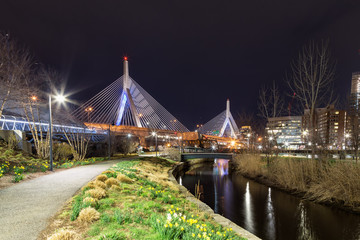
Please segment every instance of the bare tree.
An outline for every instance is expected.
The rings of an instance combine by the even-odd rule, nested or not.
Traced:
[[[258,110],[259,108],[259,116],[265,120],[265,122],[268,122],[270,118],[280,117],[283,113],[284,109],[284,102],[278,87],[274,81],[270,88],[266,86],[262,86],[259,93]],[[263,145],[264,151],[267,156],[267,160],[268,166],[270,163],[269,154],[273,154],[273,148],[274,144],[278,148],[277,140],[277,136],[271,127],[265,132],[265,136],[263,140]]]
[[[28,122],[33,139],[36,152],[39,157],[44,159],[49,158],[50,133],[49,129],[45,129],[43,124],[37,124],[39,123],[43,123],[45,119],[49,120],[48,101],[49,93],[51,94],[55,84],[60,81],[61,77],[56,71],[49,69],[42,68],[38,69],[32,68],[22,80],[22,87],[16,91],[18,101],[21,105],[25,116]]]
[[[23,81],[30,75],[33,62],[32,58],[28,50],[18,44],[15,40],[11,39],[9,34],[3,33],[0,32],[0,83],[1,87],[0,94],[0,117],[2,116],[6,103],[11,99],[14,94],[14,90],[19,89],[22,85]]]
[[[335,73],[335,61],[333,61],[330,54],[328,42],[323,41],[319,44],[311,42],[302,48],[296,61],[291,64],[292,70],[291,79],[288,83],[292,91],[296,93],[296,96],[304,109],[309,109],[309,133],[313,143],[312,146],[312,155],[314,158],[316,143],[316,114],[315,109],[321,105],[329,105],[333,99],[333,85]]]
[[[73,155],[75,160],[78,161],[83,161],[85,158],[87,153],[88,147],[88,145],[90,141],[90,137],[89,135],[85,133],[85,127],[83,132],[68,132],[64,130],[64,133],[67,140],[72,150]]]
[[[260,113],[260,117],[261,117],[267,120],[268,118],[272,118],[281,116],[284,110],[284,102],[282,97],[281,97],[279,88],[276,85],[274,81],[272,85],[269,89],[267,86],[262,86],[259,93],[259,97],[258,106]]]

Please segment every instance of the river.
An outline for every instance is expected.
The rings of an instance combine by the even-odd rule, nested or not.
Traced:
[[[220,159],[215,159],[214,162],[207,163],[197,168],[187,172],[178,178],[178,182],[184,186],[194,194],[195,186],[199,180],[202,191],[201,200],[211,207],[214,211],[231,220],[248,231],[265,240],[294,240],[299,239],[324,240],[339,239],[350,240],[360,239],[360,216],[326,206],[302,200],[299,198],[267,186],[258,183],[243,177],[240,174],[229,171],[229,164],[228,160]]]

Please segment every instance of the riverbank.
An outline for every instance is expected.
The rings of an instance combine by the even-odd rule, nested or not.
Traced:
[[[198,205],[188,200],[186,195],[180,191],[177,183],[170,180],[168,174],[175,164],[166,160],[155,158],[143,158],[138,160],[128,161],[123,161],[97,177],[95,181],[89,182],[55,217],[39,239],[62,239],[66,236],[72,236],[68,239],[246,239],[236,235],[231,227],[223,227],[214,220],[208,213],[201,210]]]
[[[267,161],[258,155],[244,154],[233,157],[233,162],[235,166],[235,170],[244,176],[258,182],[287,192],[302,198],[308,200],[334,207],[354,213],[360,214],[360,166],[352,163],[336,161],[322,162],[310,159],[292,159],[272,158],[268,167]]]

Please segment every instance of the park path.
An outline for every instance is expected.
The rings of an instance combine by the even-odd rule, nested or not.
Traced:
[[[36,240],[39,234],[47,225],[49,220],[65,203],[69,199],[84,185],[102,172],[122,160],[112,160],[91,165],[81,166],[61,171],[46,175],[0,190],[0,240]]]

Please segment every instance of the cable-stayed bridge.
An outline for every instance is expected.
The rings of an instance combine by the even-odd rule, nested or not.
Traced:
[[[196,134],[191,133],[181,122],[170,113],[134,80],[130,77],[127,58],[125,57],[123,63],[123,75],[117,79],[101,91],[72,112],[72,116],[80,122],[85,123],[81,126],[65,125],[54,124],[54,132],[62,133],[60,131],[77,132],[83,132],[96,135],[105,135],[109,131],[126,134],[132,134],[138,136],[141,144],[145,144],[145,139],[154,136],[154,132],[157,137],[170,140],[199,141],[208,141],[219,142],[225,144],[236,139],[239,131],[233,118],[230,111],[230,104],[228,99],[226,110],[200,128]],[[16,118],[7,116],[3,116],[0,120],[1,129],[30,131],[30,125],[36,125],[46,132],[49,126],[48,122],[27,122],[25,118]]]
[[[165,130],[181,132],[188,132],[189,130],[160,104],[134,80],[129,75],[128,61],[125,57],[124,62],[124,74],[77,109],[72,113],[75,117],[83,122],[86,122],[92,124],[104,124],[118,126],[134,126],[140,128],[144,128],[156,130]]]
[[[202,126],[198,129],[199,132],[203,134],[222,137],[230,137],[236,139],[237,139],[239,134],[239,130],[235,121],[230,111],[230,103],[229,98],[226,103],[226,109],[218,115]]]

